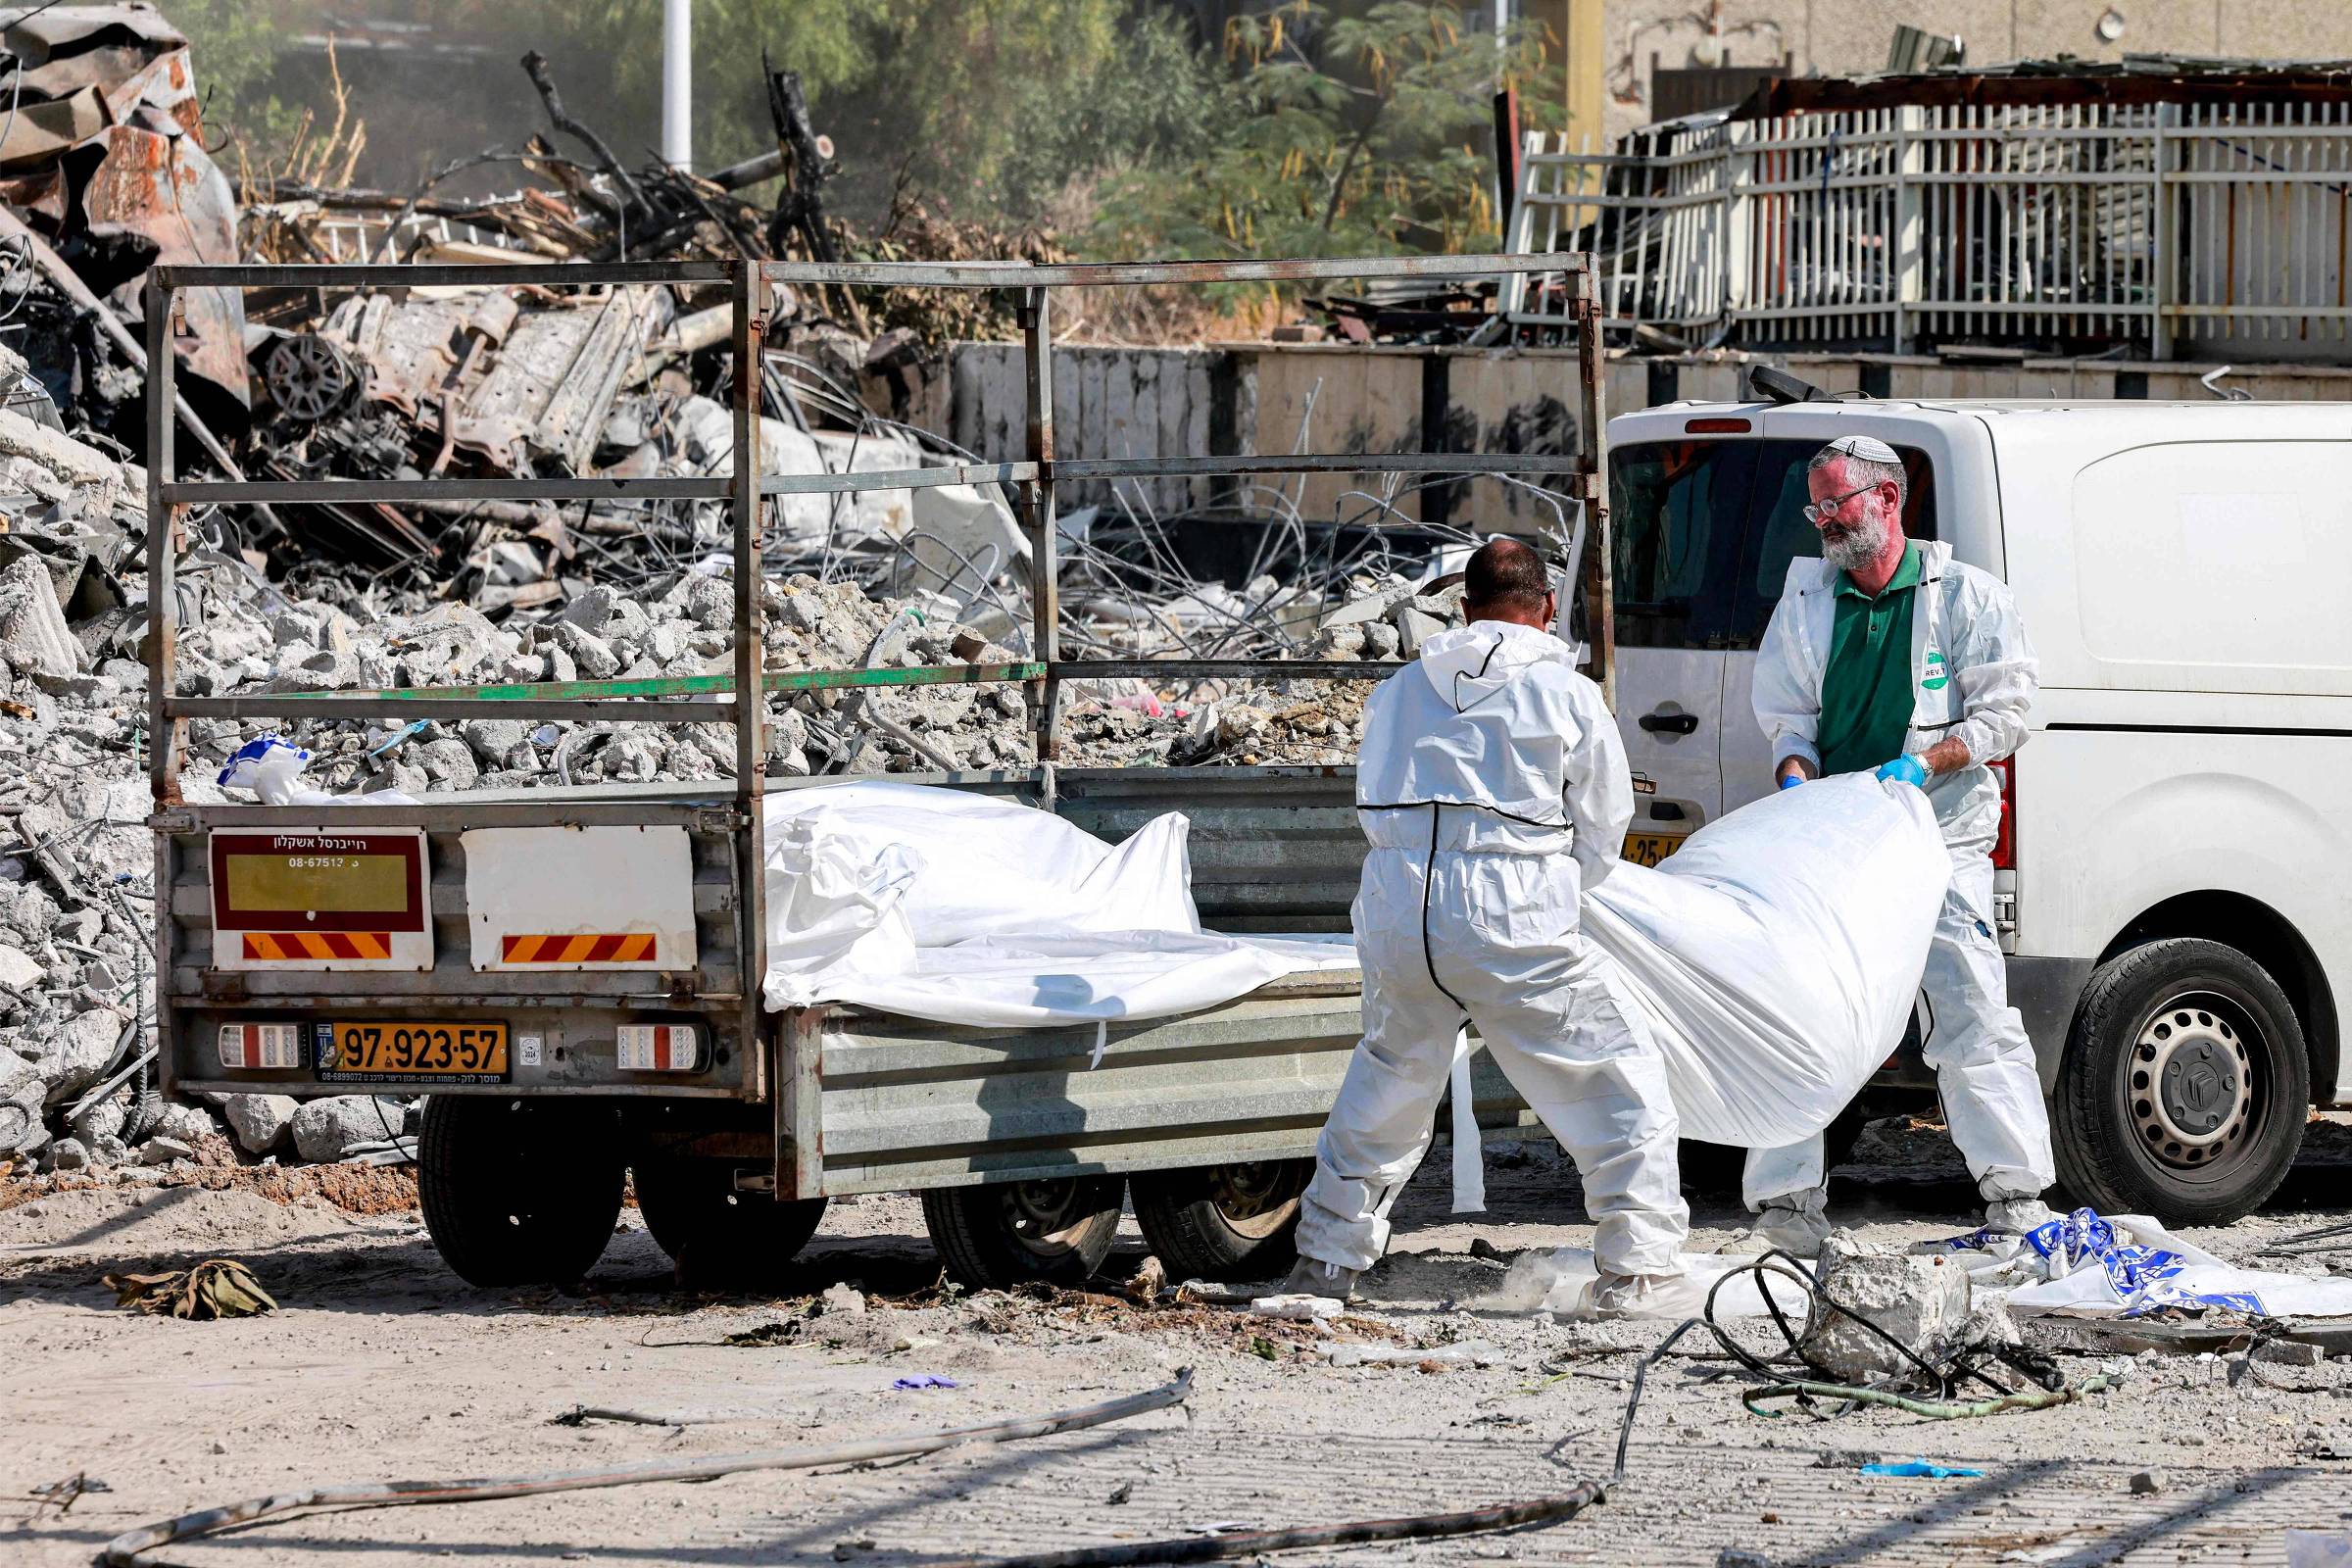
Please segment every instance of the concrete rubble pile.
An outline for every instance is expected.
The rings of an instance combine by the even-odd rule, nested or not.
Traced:
[[[0,408],[0,812],[16,829],[0,855],[0,1152],[28,1152],[55,1169],[189,1160],[210,1134],[231,1138],[246,1157],[335,1158],[399,1140],[414,1122],[408,1105],[357,1096],[311,1103],[248,1095],[215,1107],[160,1104],[143,1062],[152,1017],[146,701],[143,471],[51,425]],[[550,607],[455,603],[379,587],[329,600],[300,597],[197,526],[179,563],[179,690],[198,695],[697,675],[731,670],[734,592],[729,563],[710,554],[624,590],[590,582]],[[735,775],[734,730],[728,725],[612,726],[482,718],[459,724],[299,721],[280,731],[317,754],[310,780],[328,791],[394,789],[424,798],[467,789],[715,781]],[[1069,682],[1064,756],[1077,764],[1338,762],[1352,758],[1366,686],[1336,682],[1200,689],[1188,702],[1137,680]],[[774,702],[764,769],[769,776],[1027,768],[1033,757],[1032,720],[1021,685],[952,685],[807,692]],[[782,670],[1011,662],[1023,653],[1021,597],[962,623],[939,594],[874,599],[858,585],[801,573],[762,582],[767,667]],[[1333,615],[1302,658],[1393,657],[1430,625],[1458,617],[1458,593],[1418,594],[1396,581],[1366,583],[1362,601]],[[222,800],[217,772],[265,723],[191,720],[181,791],[190,802]],[[0,350],[0,378],[23,371]]]
[[[63,6],[7,24],[0,64],[22,105],[0,149],[0,317],[22,320],[0,357],[0,1152],[59,1169],[171,1170],[178,1160],[399,1156],[414,1107],[356,1095],[304,1106],[267,1096],[169,1106],[153,1094],[145,527],[143,282],[157,262],[385,259],[534,262],[824,254],[840,236],[815,217],[821,160],[769,158],[707,180],[672,170],[624,171],[589,134],[593,166],[553,159],[552,187],[470,208],[457,229],[434,198],[282,192],[245,214],[205,151],[187,42],[151,7]],[[721,477],[733,466],[731,312],[724,283],[631,288],[419,286],[183,291],[175,342],[180,478]],[[735,562],[724,501],[319,503],[184,508],[173,601],[178,693],[201,696],[731,676]],[[1126,526],[1072,512],[1059,526],[1063,652],[1079,657],[1376,661],[1411,657],[1431,630],[1459,620],[1458,540],[1402,556],[1377,531],[1324,553],[1293,507],[1244,572],[1193,553],[1211,535],[1123,505]],[[1031,555],[1009,492],[991,484],[771,497],[764,519],[760,599],[769,671],[1014,662],[1033,658]],[[279,718],[188,720],[181,797],[211,803],[229,755],[272,728],[315,754],[307,781],[332,793],[707,783],[736,776],[732,725],[302,720],[293,702]],[[764,472],[889,472],[972,460],[909,421],[936,342],[1006,323],[910,315],[922,292],[806,290],[773,300],[756,422]],[[1355,754],[1363,682],[1174,683],[1102,679],[1063,683],[1062,760],[1070,765],[1342,763]],[[1036,748],[1027,687],[961,683],[779,694],[761,765],[768,777],[1030,768]],[[783,172],[797,228],[775,228],[735,193]],[[559,133],[581,139],[540,63],[525,65]],[[788,140],[806,127],[796,89],[782,93]]]

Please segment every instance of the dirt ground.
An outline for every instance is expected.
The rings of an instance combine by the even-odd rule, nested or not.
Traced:
[[[818,1240],[770,1296],[685,1296],[631,1210],[582,1294],[475,1292],[443,1268],[416,1219],[372,1179],[345,1199],[193,1187],[60,1191],[0,1208],[0,1562],[86,1564],[108,1539],[140,1523],[239,1498],[339,1482],[530,1473],[861,1440],[1092,1403],[1197,1369],[1191,1405],[1083,1432],[915,1459],[441,1507],[318,1513],[159,1552],[182,1565],[621,1562],[923,1564],[1183,1536],[1217,1525],[1286,1526],[1451,1510],[1555,1494],[1608,1473],[1632,1367],[1665,1326],[1591,1325],[1478,1310],[1514,1251],[1589,1241],[1574,1178],[1544,1144],[1490,1150],[1488,1213],[1456,1217],[1437,1159],[1400,1203],[1397,1250],[1366,1280],[1370,1303],[1337,1333],[1377,1348],[1417,1348],[1419,1364],[1336,1366],[1311,1329],[1200,1305],[1142,1310],[1113,1294],[1146,1253],[1128,1235],[1093,1293],[963,1294],[944,1290],[913,1200],[882,1197],[836,1203]],[[1945,1423],[1881,1410],[1829,1419],[1750,1414],[1722,1360],[1675,1355],[1653,1374],[1634,1431],[1628,1484],[1577,1520],[1429,1544],[1283,1553],[1279,1563],[2283,1563],[2287,1530],[2352,1530],[2352,1358],[2245,1373],[2241,1356],[2068,1356],[2069,1376],[2117,1372],[2121,1390],[2057,1409]],[[1939,1133],[1881,1122],[1833,1186],[1835,1210],[1874,1244],[1904,1245],[1967,1229],[1973,1192]],[[192,1324],[119,1311],[100,1275],[220,1255],[244,1259],[283,1307],[262,1318]],[[2352,1128],[2321,1124],[2303,1165],[2256,1218],[2185,1237],[2235,1262],[2286,1232],[2352,1219]],[[1919,1455],[1983,1471],[1951,1479],[1866,1479],[1861,1462]],[[1720,1245],[1740,1217],[1721,1200],[1694,1204],[1694,1246]],[[554,1423],[580,1405],[642,1411],[679,1424]],[[93,1486],[64,1510],[32,1494],[78,1476]],[[923,1373],[955,1387],[895,1388]]]

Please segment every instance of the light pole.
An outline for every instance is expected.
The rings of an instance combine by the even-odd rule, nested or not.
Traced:
[[[662,69],[662,156],[668,165],[686,170],[692,166],[692,115],[691,92],[692,59],[691,0],[663,0],[663,58]]]

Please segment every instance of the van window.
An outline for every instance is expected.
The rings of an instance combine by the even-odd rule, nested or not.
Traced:
[[[1626,647],[1751,649],[1758,645],[1793,557],[1818,557],[1818,538],[1800,511],[1808,499],[1804,467],[1822,443],[1809,440],[1699,440],[1627,444],[1612,451],[1611,466],[1614,582],[1619,644]],[[1912,477],[1904,525],[1913,537],[1935,537],[1934,476],[1924,452],[1898,447]]]

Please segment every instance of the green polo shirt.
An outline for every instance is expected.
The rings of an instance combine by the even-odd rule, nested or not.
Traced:
[[[1911,662],[1914,591],[1921,577],[1921,557],[1917,542],[1910,542],[1892,578],[1876,597],[1863,593],[1845,573],[1838,574],[1832,643],[1824,677],[1817,739],[1823,775],[1873,769],[1902,754],[1914,710]]]

